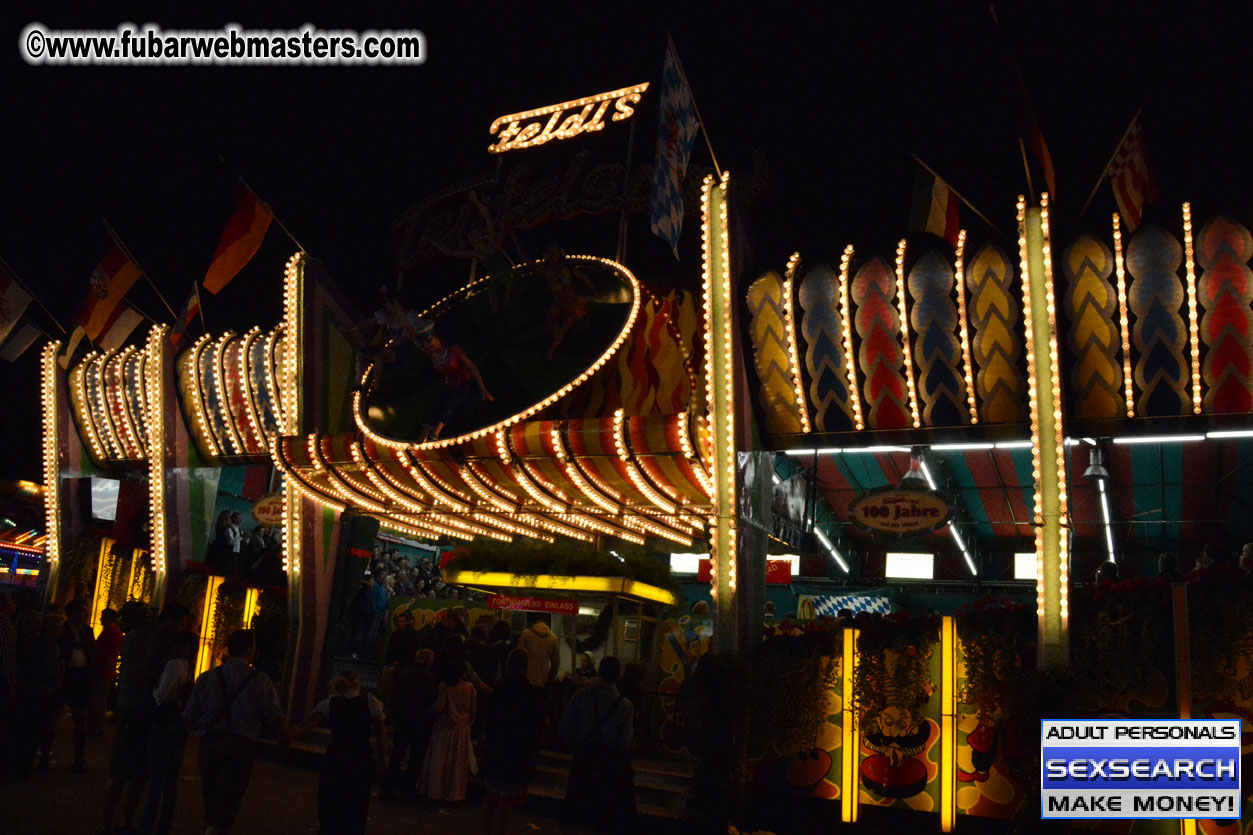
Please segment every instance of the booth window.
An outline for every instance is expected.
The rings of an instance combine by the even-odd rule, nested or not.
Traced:
[[[934,579],[934,555],[925,553],[894,553],[888,552],[886,556],[885,579]]]
[[[1035,581],[1037,578],[1037,558],[1034,552],[1014,553],[1014,579]]]

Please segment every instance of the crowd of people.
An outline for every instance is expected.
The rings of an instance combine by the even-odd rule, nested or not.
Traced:
[[[396,547],[385,551],[381,543],[376,542],[369,566],[348,604],[347,631],[348,635],[347,654],[355,659],[376,660],[378,653],[378,642],[392,598],[435,598],[457,600],[470,600],[470,593],[462,587],[443,583],[439,565],[428,558],[419,558],[413,566],[409,557],[401,555]]]
[[[622,671],[618,660],[607,656],[595,672],[585,660],[578,672],[580,688],[557,720],[550,707],[558,670],[557,638],[541,618],[516,637],[505,620],[466,627],[464,607],[449,607],[427,630],[415,631],[411,614],[402,612],[392,633],[387,660],[386,703],[364,691],[355,673],[342,673],[329,682],[329,692],[302,723],[289,730],[274,682],[254,666],[257,645],[252,630],[238,630],[229,637],[224,662],[193,679],[197,639],[187,607],[173,602],[154,620],[147,606],[135,601],[102,616],[102,633],[94,638],[82,600],[38,610],[32,597],[19,611],[10,595],[0,594],[0,780],[13,783],[50,769],[53,734],[67,707],[72,718],[73,772],[87,769],[88,737],[100,727],[108,698],[116,731],[108,758],[108,783],[98,819],[99,833],[169,833],[179,798],[179,781],[189,733],[198,736],[198,765],[206,832],[230,832],[247,789],[258,737],[275,734],[281,746],[323,724],[331,731],[319,779],[318,806],[322,832],[363,833],[374,783],[381,782],[381,799],[461,803],[473,774],[484,784],[483,825],[485,833],[505,833],[511,811],[525,801],[544,729],[555,729],[573,753],[567,805],[570,820],[616,829],[629,826],[635,811],[630,760],[639,695],[618,681]]]
[[[507,621],[486,619],[467,630],[464,607],[448,607],[427,629],[415,631],[411,613],[401,612],[391,636],[387,658],[387,710],[395,740],[383,775],[381,799],[391,801],[418,798],[442,802],[464,801],[471,773],[484,783],[484,832],[504,833],[511,812],[526,800],[528,785],[535,775],[537,753],[544,730],[554,726],[573,753],[567,803],[568,823],[598,825],[617,831],[629,828],[634,816],[634,789],[630,758],[641,694],[638,687],[618,686],[622,668],[617,658],[604,657],[598,671],[589,669],[590,655],[578,671],[580,687],[554,722],[552,695],[559,671],[559,639],[539,616],[516,637]]]
[[[238,576],[248,585],[260,587],[280,586],[285,583],[282,552],[282,530],[277,526],[256,525],[245,532],[241,512],[221,511],[215,525],[214,538],[209,545],[205,562],[212,573],[225,576]]]

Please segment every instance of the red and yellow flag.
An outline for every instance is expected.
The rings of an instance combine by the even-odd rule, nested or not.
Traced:
[[[248,189],[241,189],[238,196],[238,208],[225,227],[213,260],[206,273],[203,283],[206,290],[215,294],[221,291],[242,269],[260,248],[273,217],[273,212]]]
[[[94,342],[112,321],[114,312],[124,297],[141,275],[140,270],[123,251],[120,246],[115,245],[101,260],[92,273],[87,298],[73,318],[84,330],[87,337]]]

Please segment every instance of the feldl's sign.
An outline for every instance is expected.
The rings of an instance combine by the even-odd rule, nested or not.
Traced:
[[[947,522],[951,511],[950,505],[942,495],[934,491],[891,488],[884,488],[861,495],[850,504],[850,516],[854,524],[873,532],[904,536],[926,533],[938,528]]]

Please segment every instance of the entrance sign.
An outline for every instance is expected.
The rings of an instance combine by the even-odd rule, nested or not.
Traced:
[[[501,116],[489,126],[489,134],[499,137],[497,143],[488,147],[489,153],[499,154],[510,150],[545,144],[556,139],[568,139],[583,133],[601,131],[605,125],[603,118],[610,104],[614,105],[611,121],[625,121],[634,114],[636,105],[649,85],[645,83],[533,110]]]
[[[949,519],[950,507],[943,495],[932,491],[888,488],[869,492],[858,497],[850,505],[850,516],[854,524],[873,532],[903,536],[927,533],[943,525]]]
[[[514,610],[538,612],[554,614],[578,615],[579,601],[560,598],[544,598],[529,596],[520,596],[496,594],[489,597],[487,601],[488,608],[494,610]]]

